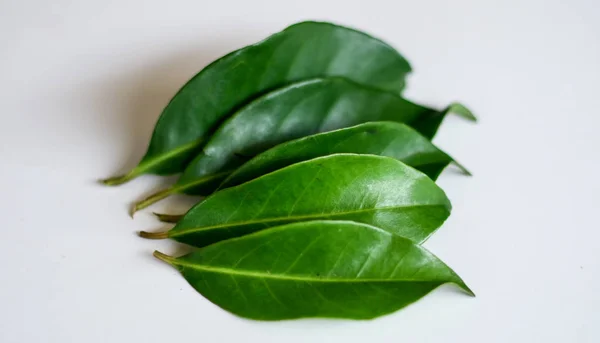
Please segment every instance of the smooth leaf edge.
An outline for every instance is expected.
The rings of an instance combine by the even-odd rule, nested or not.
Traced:
[[[477,297],[473,291],[455,271],[437,256],[421,245],[416,243],[405,237],[393,234],[372,225],[349,221],[319,220],[313,222],[336,223],[350,223],[374,229],[392,237],[405,240],[417,248],[436,259],[445,266],[456,280],[454,281],[441,281],[434,287],[419,297],[389,312],[370,316],[355,317],[343,316],[299,316],[275,319],[247,316],[233,312],[223,307],[195,289],[188,281],[188,283],[196,292],[224,311],[231,313],[239,317],[262,321],[273,321],[288,320],[308,318],[319,318],[324,319],[328,318],[337,319],[362,320],[369,320],[394,313],[403,309],[411,305],[424,298],[434,291],[443,286],[448,284],[452,284],[465,294],[472,297]],[[268,234],[276,230],[283,230],[287,229],[291,226],[306,224],[306,222],[290,223],[256,232],[246,235],[214,243],[208,246],[213,246],[221,244],[225,244],[229,241],[244,239],[251,236]],[[182,274],[185,263],[181,263],[178,257],[170,256],[159,251],[155,250],[153,254],[154,257],[170,265]],[[433,282],[425,280],[393,280],[392,282]],[[309,280],[311,282],[340,282],[341,279],[326,281],[319,279]],[[261,274],[258,277],[272,277],[273,275],[267,273]],[[364,279],[364,282],[373,282],[373,279]],[[383,282],[390,282],[390,280],[380,280]],[[208,272],[219,272],[211,270]],[[347,280],[351,282],[357,280]],[[241,275],[248,276],[242,273]],[[294,280],[294,278],[289,279]]]
[[[346,220],[314,220],[312,221],[295,222],[268,228],[245,235],[216,242],[200,249],[204,249],[208,247],[215,247],[228,244],[234,242],[272,234],[280,231],[291,230],[301,226],[319,224],[331,225],[334,224],[350,224],[376,231],[392,238],[402,240],[438,260],[446,267],[457,280],[457,282],[449,281],[444,283],[454,283],[466,293],[475,297],[475,293],[469,288],[461,277],[441,259],[423,246],[406,237],[391,233],[378,227],[368,224]],[[397,279],[393,280],[383,279],[360,279],[356,278],[348,279],[330,279],[303,277],[293,277],[280,276],[266,272],[262,273],[258,272],[250,271],[247,273],[233,272],[239,275],[251,276],[256,275],[261,277],[279,279],[299,279],[314,282],[340,282],[371,281],[380,282],[401,281],[428,282],[432,280],[408,279]],[[180,265],[184,266],[190,263],[180,261],[178,258],[164,254],[159,251],[155,251],[155,257],[173,266]],[[216,267],[204,268],[209,271],[221,272],[230,271],[229,268]],[[189,255],[194,253],[193,250]]]

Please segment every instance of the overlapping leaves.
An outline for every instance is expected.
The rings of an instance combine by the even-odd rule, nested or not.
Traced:
[[[126,182],[142,174],[149,173],[164,175],[182,172],[207,141],[215,127],[234,110],[248,101],[266,92],[296,81],[322,76],[342,76],[359,83],[394,92],[400,92],[405,84],[405,77],[411,70],[410,65],[396,50],[379,40],[359,31],[323,22],[303,22],[291,26],[259,43],[237,50],[215,61],[205,68],[184,85],[164,109],[156,126],[146,154],[135,168],[125,175],[103,180],[110,185]]]
[[[433,180],[437,178],[444,168],[454,161],[451,157],[436,147],[428,140],[413,129],[404,124],[391,122],[370,122],[353,127],[312,135],[280,144],[251,159],[228,176],[218,188],[223,189],[239,185],[293,164],[338,153],[368,154],[392,157],[401,161],[423,172]],[[176,222],[183,216],[175,215],[158,214],[159,220],[167,222]],[[458,165],[465,173],[470,174],[463,166]]]
[[[451,205],[444,192],[427,176],[395,159],[370,155],[334,154],[294,164],[235,187],[219,191],[196,205],[168,232],[152,233],[141,233],[146,238],[169,238],[198,247],[205,246],[226,239],[237,237],[260,230],[292,222],[323,219],[350,220],[372,225],[421,243],[443,223],[450,213]]]
[[[209,195],[184,215],[160,215],[161,220],[177,223],[172,229],[161,232],[140,232],[142,237],[158,239],[169,238],[197,247],[191,254],[176,258],[155,251],[156,257],[176,267],[195,290],[222,308],[240,316],[263,321],[311,317],[369,319],[401,309],[445,283],[454,283],[470,294],[474,294],[451,268],[420,246],[450,215],[451,205],[443,190],[433,182],[451,162],[470,173],[430,142],[449,111],[475,121],[468,108],[455,103],[440,111],[417,105],[399,97],[411,65],[395,50],[381,41],[359,31],[327,23],[305,22],[293,25],[263,41],[228,54],[203,69],[176,94],[159,117],[147,153],[136,167],[127,174],[102,181],[109,185],[121,184],[145,173],[164,175],[184,172],[176,184],[136,205],[140,209],[173,193]]]
[[[446,114],[457,109],[460,114],[461,105],[454,104],[440,111],[414,104],[393,93],[383,91],[355,83],[342,78],[327,78],[295,83],[258,98],[234,113],[211,137],[200,153],[189,163],[179,179],[172,187],[154,194],[135,205],[134,212],[174,193],[183,193],[193,195],[209,195],[218,187],[225,178],[252,157],[271,147],[286,141],[320,132],[325,132],[366,122],[382,120],[406,123],[417,128],[421,133],[426,133],[425,138],[431,139],[437,131],[442,120]]]

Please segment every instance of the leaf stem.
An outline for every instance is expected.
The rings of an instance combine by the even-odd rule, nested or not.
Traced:
[[[153,214],[157,217],[159,221],[166,223],[177,223],[183,216],[183,214],[163,214],[154,212]]]
[[[99,182],[105,185],[110,186],[114,186],[123,184],[137,177],[142,174],[143,171],[136,167],[127,173],[123,175],[121,175],[99,180]]]
[[[176,262],[176,258],[173,257],[165,254],[159,251],[155,250],[153,253],[153,256],[164,262],[169,263],[167,264],[174,265]]]
[[[168,232],[170,231],[158,232],[152,232],[140,231],[139,234],[140,237],[150,239],[165,239],[169,237]]]
[[[134,204],[132,208],[130,213],[132,217],[136,212],[149,206],[171,195],[176,192],[176,188],[171,187],[155,193],[140,201]]]
[[[181,154],[194,150],[203,145],[205,138],[202,137],[182,145],[172,150],[154,157],[147,158],[147,154],[138,165],[126,174],[101,180],[99,181],[102,183],[110,186],[119,185],[129,181],[147,172],[169,160],[172,158],[177,157]]]

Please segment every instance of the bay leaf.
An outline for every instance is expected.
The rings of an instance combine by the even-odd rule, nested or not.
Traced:
[[[270,227],[292,222],[325,219],[350,220],[376,226],[392,233],[406,237],[418,243],[430,236],[449,217],[451,205],[444,192],[426,175],[393,158],[370,155],[344,154],[335,154],[294,164],[235,187],[218,191],[190,209],[170,231],[152,233],[141,231],[140,236],[147,238],[159,239],[170,238],[199,248],[219,241],[244,235]]]
[[[171,100],[160,116],[153,133],[147,152],[137,166],[124,175],[103,180],[103,184],[114,185],[126,182],[142,174],[148,173],[166,175],[182,172],[186,166],[198,153],[218,124],[234,110],[258,95],[292,82],[310,78],[326,76],[343,76],[360,83],[399,93],[405,85],[405,77],[411,70],[409,63],[395,50],[385,43],[362,32],[325,22],[303,22],[291,26],[258,43],[235,51],[211,63],[185,84]]]
[[[220,189],[232,187],[293,164],[319,157],[339,153],[369,154],[392,157],[399,160],[429,176],[432,180],[436,180],[439,175],[454,159],[434,145],[429,140],[407,125],[393,122],[369,122],[355,126],[309,136],[280,144],[258,155],[247,162],[228,176],[219,187]],[[466,175],[470,175],[469,171],[458,165]]]
[[[282,142],[320,132],[324,132],[366,122],[382,120],[400,122],[418,126],[420,130],[429,134],[428,138],[432,138],[441,123],[441,119],[450,111],[460,110],[465,107],[456,103],[440,111],[415,104],[402,98],[398,95],[369,87],[341,78],[325,78],[300,82],[282,88],[256,100],[241,109],[220,126],[200,153],[187,167],[175,185],[160,191],[134,204],[132,214],[172,194],[181,193],[192,195],[210,195],[228,175],[255,155]]]
[[[402,123],[386,122],[369,122],[356,126],[313,135],[280,144],[256,156],[229,175],[227,179],[221,184],[220,189],[232,187],[293,164],[319,157],[339,153],[371,154],[395,158],[423,172],[435,181],[439,175],[450,163],[454,162],[465,174],[470,175],[469,171],[456,162],[448,155],[436,147],[427,139],[410,127]],[[181,219],[184,215],[155,213],[160,221],[174,223]]]
[[[191,286],[209,300],[220,307],[239,316],[259,320],[277,320],[312,317],[370,319],[396,311],[420,299],[442,284],[454,283],[471,295],[475,295],[457,274],[439,259],[422,247],[407,239],[368,225],[345,221],[311,221],[284,225],[205,247],[179,258],[174,258],[155,251],[155,256],[178,269]]]

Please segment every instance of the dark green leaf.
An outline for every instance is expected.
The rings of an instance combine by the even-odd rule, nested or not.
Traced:
[[[220,188],[226,188],[241,184],[263,175],[296,163],[323,156],[339,153],[369,154],[393,157],[423,172],[435,180],[446,166],[454,161],[451,157],[436,147],[427,139],[405,124],[390,122],[371,122],[351,127],[305,137],[278,145],[260,154],[243,165],[234,172],[221,184]]]
[[[418,300],[442,284],[453,282],[469,294],[473,293],[456,273],[435,256],[420,246],[405,238],[391,234],[375,227],[347,221],[314,221],[285,225],[235,239],[225,241],[201,249],[179,258],[174,258],[155,251],[155,256],[177,268],[194,288],[212,302],[224,309],[242,317],[260,320],[277,320],[310,317],[325,317],[359,319],[369,319],[393,312]]]
[[[138,166],[125,175],[104,180],[104,183],[112,185],[125,182],[145,173],[164,175],[181,172],[206,142],[209,135],[220,122],[235,109],[257,95],[292,82],[315,77],[332,76],[343,76],[361,83],[399,93],[411,68],[407,61],[393,48],[381,41],[361,32],[328,23],[304,22],[292,26],[258,43],[233,52],[212,63],[195,76],[177,93],[164,110],[156,125],[148,150]]]
[[[432,137],[447,112],[457,105],[452,105],[442,112],[414,104],[395,94],[368,87],[340,78],[327,78],[305,81],[290,85],[259,98],[241,109],[224,123],[215,133],[199,155],[191,162],[175,185],[168,189],[152,195],[134,206],[133,213],[171,194],[182,193],[193,195],[207,195],[213,192],[227,176],[253,156],[282,142],[316,133],[350,126],[370,121],[385,120],[419,125],[419,129],[428,133],[428,138]]]
[[[283,143],[256,156],[234,172],[221,184],[220,189],[227,188],[244,183],[260,176],[293,164],[318,157],[339,153],[369,154],[393,157],[423,172],[431,178],[435,180],[446,166],[455,160],[437,148],[427,139],[405,124],[389,122],[370,122],[352,127],[314,135]],[[184,215],[156,214],[159,220],[165,222],[176,223]],[[465,174],[470,175],[469,171],[455,162]]]
[[[446,113],[451,112],[471,121],[476,122],[476,118],[468,108],[459,103],[453,103],[443,112],[438,112],[432,111],[425,113],[409,124],[426,137],[432,138],[436,133],[444,118]]]
[[[148,238],[172,238],[178,241],[199,247],[226,239],[240,236],[270,227],[292,222],[325,219],[350,220],[376,226],[421,243],[442,224],[450,214],[451,205],[443,191],[426,175],[392,158],[369,155],[337,154],[318,158],[292,165],[235,187],[219,191],[193,207],[170,231],[157,233],[140,232],[142,236]]]

